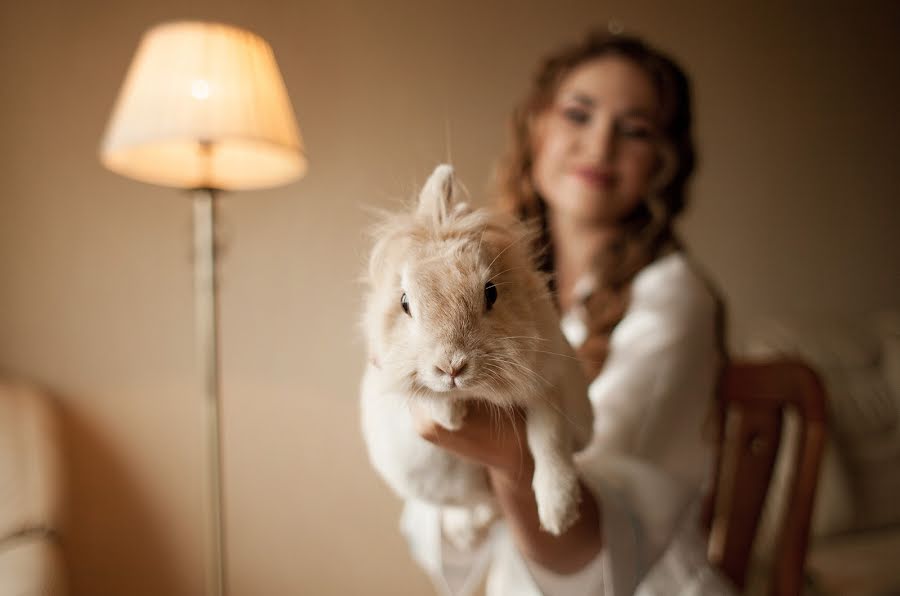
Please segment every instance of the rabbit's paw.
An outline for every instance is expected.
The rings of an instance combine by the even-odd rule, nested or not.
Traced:
[[[563,534],[579,517],[580,489],[577,476],[573,470],[548,469],[544,467],[540,467],[535,470],[532,484],[537,502],[539,518],[543,529],[554,535]]]
[[[497,514],[493,506],[486,504],[481,504],[471,507],[445,506],[442,510],[442,525],[444,534],[448,541],[457,549],[464,552],[470,552],[484,539],[491,525]]]
[[[457,430],[461,428],[466,414],[466,406],[464,402],[459,400],[444,399],[433,401],[430,406],[430,411],[432,419],[441,426],[449,430]]]

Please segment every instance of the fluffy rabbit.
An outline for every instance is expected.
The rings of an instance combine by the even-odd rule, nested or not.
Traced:
[[[546,278],[537,270],[531,252],[531,233],[513,218],[455,201],[452,166],[440,164],[427,181],[412,212],[389,215],[375,233],[376,240],[369,263],[363,322],[370,357],[361,386],[362,426],[371,461],[378,472],[401,497],[419,499],[448,507],[445,511],[468,511],[447,536],[465,544],[481,524],[489,522],[493,499],[483,469],[425,441],[416,432],[408,404],[414,399],[426,405],[434,420],[447,429],[459,429],[464,419],[467,399],[482,399],[502,408],[521,406],[526,412],[527,441],[535,462],[533,486],[543,529],[560,535],[577,519],[579,487],[571,455],[590,439],[593,419],[583,372],[559,329],[559,318],[547,288]]]

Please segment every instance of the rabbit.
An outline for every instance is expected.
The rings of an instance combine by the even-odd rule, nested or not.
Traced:
[[[459,546],[470,544],[482,526],[490,523],[496,505],[483,468],[430,443],[417,435],[409,405],[414,399],[425,406],[435,422],[452,431],[462,427],[468,400],[482,399],[501,408],[522,407],[526,414],[526,439],[534,460],[533,486],[542,529],[559,536],[577,519],[580,490],[572,455],[586,445],[592,433],[593,412],[587,394],[587,379],[560,329],[559,318],[544,275],[539,272],[531,249],[532,232],[515,218],[458,201],[452,165],[442,164],[428,178],[412,211],[388,215],[375,232],[375,242],[370,255],[362,321],[369,357],[361,384],[361,418],[363,434],[372,465],[398,495],[444,506],[444,532]]]

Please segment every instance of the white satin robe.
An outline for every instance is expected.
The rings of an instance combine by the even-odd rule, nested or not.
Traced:
[[[588,392],[595,411],[594,437],[588,447],[575,457],[582,478],[600,504],[605,547],[595,560],[573,575],[558,575],[522,557],[502,522],[497,524],[473,553],[458,553],[441,535],[439,507],[416,501],[407,501],[400,523],[414,558],[428,573],[441,595],[468,596],[481,584],[487,572],[487,596],[618,596],[727,595],[735,593],[729,582],[706,562],[704,538],[699,530],[698,515],[714,448],[707,430],[721,357],[717,345],[715,299],[683,253],[673,252],[648,265],[634,277],[629,308],[611,335],[609,355],[600,374],[592,382]],[[575,346],[584,340],[585,329],[577,306],[563,318],[563,331]],[[575,291],[588,292],[591,286],[581,284]]]

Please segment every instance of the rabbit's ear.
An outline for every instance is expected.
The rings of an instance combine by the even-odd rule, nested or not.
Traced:
[[[453,167],[448,164],[440,164],[435,169],[426,182],[419,196],[417,211],[420,215],[431,216],[437,224],[445,222],[452,211],[454,200],[454,186]]]

